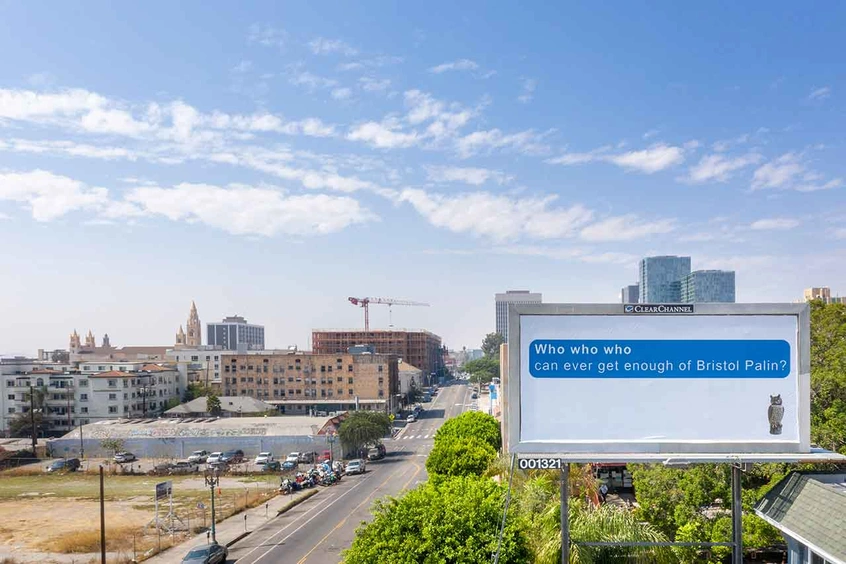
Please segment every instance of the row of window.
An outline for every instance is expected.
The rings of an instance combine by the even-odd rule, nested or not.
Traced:
[[[299,396],[310,397],[317,398],[317,390],[301,390],[287,389],[287,395],[285,390],[274,389],[272,395],[274,398]],[[240,395],[270,398],[270,390],[252,389],[240,389]],[[320,390],[320,397],[344,396],[344,389],[339,388],[336,395],[334,390]],[[237,391],[233,389],[226,389],[225,392],[229,396]],[[378,390],[378,397],[384,398],[384,390]],[[354,390],[351,388],[347,390],[349,396],[354,396]]]
[[[27,387],[29,384],[29,382],[18,384],[13,380],[6,380],[6,386],[10,388],[17,387]],[[44,378],[37,378],[35,384],[36,387],[44,387]],[[77,384],[81,387],[88,387],[88,380],[79,380]],[[68,386],[54,385],[50,385],[49,387],[57,388],[70,387]]]

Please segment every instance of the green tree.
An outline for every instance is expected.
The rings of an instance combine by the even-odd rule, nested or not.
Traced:
[[[125,442],[121,439],[114,438],[110,439],[104,439],[100,441],[100,445],[103,450],[112,452],[113,455],[118,452],[124,451],[125,446]]]
[[[483,340],[481,346],[483,353],[486,357],[492,357],[499,361],[499,350],[501,344],[506,343],[504,338],[500,333],[493,332],[486,335]]]
[[[221,403],[219,398],[214,392],[209,392],[206,397],[207,399],[207,407],[206,405],[207,412],[213,416],[219,416],[222,411]]]
[[[45,402],[47,391],[45,387],[32,387],[30,392],[29,391],[24,394],[24,398],[27,403],[26,407],[26,411],[17,414],[9,420],[9,424],[10,432],[12,437],[31,437],[33,420],[37,431],[41,431],[44,429],[43,422],[43,414],[45,407]],[[34,414],[29,411],[34,404]],[[32,394],[32,402],[30,397],[30,393]]]
[[[498,358],[486,356],[479,359],[466,362],[461,368],[470,375],[471,382],[485,384],[490,382],[494,377],[498,377],[500,373],[500,366]]]
[[[342,444],[349,450],[357,451],[364,446],[377,443],[391,431],[392,425],[390,418],[386,413],[373,411],[354,411],[340,425],[338,432]]]
[[[438,482],[427,482],[401,497],[379,500],[374,504],[374,520],[359,527],[351,547],[344,554],[344,563],[349,564],[488,563],[496,550],[505,497],[505,487],[488,478],[465,476],[449,478]],[[525,531],[514,513],[510,510],[503,535],[500,564],[524,564],[532,560]]]
[[[189,383],[183,394],[182,401],[186,403],[200,397],[204,397],[212,393],[210,389],[205,387],[202,383],[199,382]]]
[[[461,476],[473,475],[482,476],[497,456],[496,451],[487,443],[474,437],[465,437],[436,441],[434,446],[426,460],[426,468],[430,477]]]
[[[813,301],[811,305],[811,441],[819,446],[842,453],[846,453],[846,304],[825,304],[820,301]]]
[[[181,404],[180,399],[177,397],[171,397],[166,403],[164,408],[164,412]]]
[[[467,411],[456,417],[448,419],[438,430],[435,435],[435,445],[439,442],[465,438],[475,438],[486,443],[496,451],[500,450],[502,446],[500,423],[493,416],[477,411]]]

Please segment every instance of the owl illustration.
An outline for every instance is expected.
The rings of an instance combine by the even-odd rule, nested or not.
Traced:
[[[770,404],[767,411],[770,428],[770,434],[775,435],[780,435],[782,432],[782,421],[784,414],[784,408],[780,394],[774,396],[770,395]]]

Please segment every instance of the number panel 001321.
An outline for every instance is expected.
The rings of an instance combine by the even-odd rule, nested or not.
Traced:
[[[536,458],[518,458],[518,468],[521,470],[537,470],[560,469],[564,466],[564,462],[561,458],[541,457]]]

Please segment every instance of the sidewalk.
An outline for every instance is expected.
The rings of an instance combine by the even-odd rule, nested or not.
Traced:
[[[279,495],[271,499],[265,504],[249,510],[242,512],[216,524],[216,534],[217,542],[222,545],[232,544],[245,536],[245,530],[249,533],[259,528],[269,521],[277,516],[278,511],[294,502],[312,496],[323,488],[318,487],[303,490],[296,492],[292,495]],[[179,564],[190,549],[196,546],[204,545],[208,542],[206,533],[202,533],[170,548],[144,561],[151,564]]]

